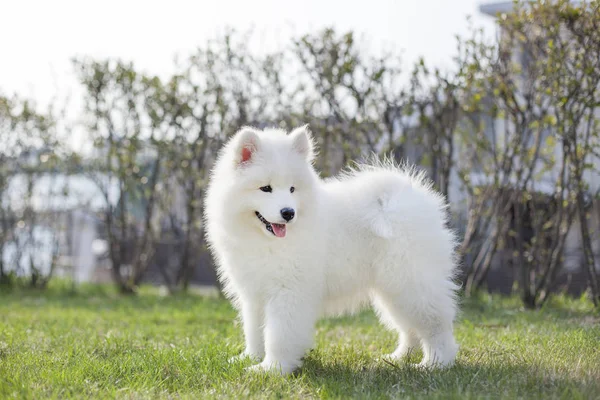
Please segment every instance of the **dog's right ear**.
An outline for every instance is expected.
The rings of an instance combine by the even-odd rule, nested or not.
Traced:
[[[256,130],[249,127],[245,127],[236,133],[234,139],[235,143],[234,147],[236,156],[236,166],[241,166],[250,163],[258,150],[259,144],[259,138]]]
[[[293,144],[293,148],[300,154],[305,157],[308,162],[312,162],[315,156],[314,141],[308,125],[308,123],[293,130],[289,135],[292,139]]]

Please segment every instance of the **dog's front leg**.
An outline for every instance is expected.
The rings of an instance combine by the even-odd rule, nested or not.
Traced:
[[[241,310],[241,314],[243,326],[245,342],[245,350],[238,356],[233,358],[232,361],[248,357],[252,358],[254,361],[258,361],[262,360],[265,354],[263,329],[264,321],[264,307],[261,302],[254,299],[246,299],[248,298],[242,300]]]
[[[266,307],[265,318],[265,336],[266,356],[262,363],[253,367],[254,370],[272,370],[285,375],[292,372],[301,365],[301,359],[313,344],[315,324],[317,317],[316,299],[312,296],[306,296],[294,291],[283,290],[275,296],[271,298]]]

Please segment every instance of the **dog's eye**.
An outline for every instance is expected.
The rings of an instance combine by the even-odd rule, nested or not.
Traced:
[[[269,193],[272,192],[272,187],[269,185],[261,187],[260,188],[261,191]]]
[[[290,186],[290,193],[294,193],[295,189],[296,188],[292,186],[291,188]]]

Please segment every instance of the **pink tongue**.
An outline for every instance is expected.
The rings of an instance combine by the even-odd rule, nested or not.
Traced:
[[[275,235],[275,236],[280,237],[285,237],[286,233],[286,225],[284,224],[276,224],[272,223],[272,228]]]

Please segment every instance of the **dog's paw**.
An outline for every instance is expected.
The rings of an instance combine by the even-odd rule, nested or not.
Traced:
[[[237,363],[248,361],[259,362],[261,361],[261,357],[258,355],[249,354],[245,352],[242,353],[236,356],[229,358],[228,363],[232,364]]]
[[[443,363],[435,360],[431,360],[423,359],[420,363],[416,364],[408,364],[413,368],[417,370],[425,371],[444,370],[453,366],[455,362],[449,362]]]
[[[432,364],[422,361],[419,363],[411,363],[409,364],[411,368],[415,369],[413,370],[424,371],[429,371],[433,369],[433,365]]]
[[[408,358],[412,353],[412,349],[408,349],[410,350],[400,352],[396,351],[392,353],[385,354],[379,357],[377,361],[395,365],[406,364]]]
[[[410,357],[417,348],[416,346],[412,346],[408,344],[403,344],[397,347],[394,352],[385,355],[381,357],[390,361],[399,361],[406,357]]]
[[[442,370],[447,369],[453,366],[455,362],[440,363],[442,362],[433,361],[435,362],[429,361],[424,360],[417,364],[413,364],[413,368],[426,371],[438,370]]]
[[[397,362],[399,362],[403,360],[408,354],[402,354],[400,355],[396,353],[390,353],[380,356],[379,359],[380,361]]]
[[[288,375],[294,372],[298,367],[290,364],[283,364],[272,362],[267,362],[263,361],[263,362],[246,368],[247,371],[257,373],[255,372],[262,373],[271,373],[281,375]]]

